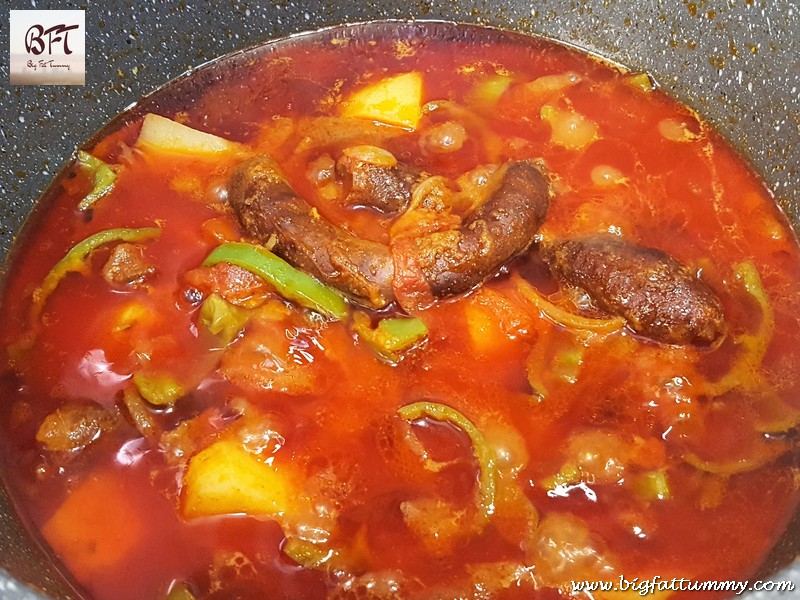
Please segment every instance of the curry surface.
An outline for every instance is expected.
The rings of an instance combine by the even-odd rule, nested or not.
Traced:
[[[175,580],[201,598],[440,597],[554,597],[574,580],[629,578],[747,579],[779,536],[797,504],[796,437],[800,392],[800,263],[796,240],[759,179],[698,116],[652,87],[646,79],[556,44],[489,33],[429,37],[423,29],[400,25],[395,38],[318,34],[218,73],[196,96],[162,102],[158,113],[242,145],[244,154],[268,153],[281,164],[293,188],[325,217],[368,239],[386,243],[393,219],[370,209],[345,207],[334,188],[321,187],[314,166],[322,155],[337,158],[346,147],[367,143],[390,151],[398,160],[452,180],[483,166],[525,159],[539,159],[549,174],[554,197],[541,234],[563,237],[605,231],[662,250],[698,270],[723,301],[729,334],[713,349],[658,345],[624,330],[592,334],[544,315],[521,290],[520,277],[567,312],[605,318],[557,287],[533,249],[475,291],[415,313],[428,327],[427,339],[393,363],[381,358],[353,329],[352,320],[326,321],[261,286],[239,302],[250,317],[243,331],[228,345],[207,330],[199,318],[210,276],[200,265],[215,246],[243,235],[225,204],[225,182],[242,155],[168,155],[137,146],[140,118],[101,138],[91,153],[117,168],[115,188],[87,213],[75,209],[92,185],[77,169],[63,177],[60,188],[16,252],[7,281],[0,335],[7,349],[1,402],[4,470],[20,510],[91,598],[164,598]],[[292,484],[282,513],[186,516],[188,463],[220,440],[233,440]],[[160,227],[159,239],[143,242],[145,257],[157,273],[138,286],[111,286],[100,273],[111,249],[95,251],[84,272],[65,275],[32,324],[33,291],[70,248],[93,233],[113,227]],[[415,132],[339,117],[343,99],[380,78],[418,70],[423,75],[423,115]],[[107,407],[116,424],[75,452],[48,452],[36,438],[46,416],[74,401]],[[404,420],[397,409],[422,399],[448,406],[470,419],[495,458],[496,504],[485,525],[475,526],[481,479],[474,441],[462,428],[434,419]],[[143,366],[179,381],[184,393],[172,407],[146,406],[154,429],[143,428],[122,399]],[[287,538],[309,529],[320,530],[313,547],[329,560],[302,566],[287,553]],[[460,123],[467,135],[458,150],[439,154],[422,142],[437,125]],[[765,303],[747,280],[748,264],[763,285]],[[120,313],[141,306],[140,318],[120,326]]]

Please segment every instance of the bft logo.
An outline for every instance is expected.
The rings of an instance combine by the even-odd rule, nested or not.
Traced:
[[[57,43],[61,43],[64,55],[69,55],[74,52],[68,47],[68,35],[71,30],[75,30],[81,27],[77,24],[72,25],[60,24],[51,27],[45,30],[43,26],[39,24],[35,24],[28,29],[25,38],[25,45],[27,52],[36,55],[40,55],[44,52],[46,47],[49,55],[53,55],[53,45]],[[46,35],[47,45],[45,45],[45,37]]]
[[[11,10],[10,15],[10,80],[13,85],[83,85],[85,81],[85,10]]]

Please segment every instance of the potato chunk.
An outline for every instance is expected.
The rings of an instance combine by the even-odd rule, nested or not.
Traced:
[[[352,94],[345,102],[342,116],[372,120],[413,130],[417,127],[421,115],[422,77],[419,72],[410,72],[403,74],[383,79]]]
[[[286,474],[279,472],[277,468],[261,461],[233,440],[221,440],[195,455],[191,460],[185,475],[183,493],[183,515],[187,518],[192,518],[225,514],[239,514],[281,516],[291,511],[293,500],[297,495],[294,484]]]
[[[145,116],[137,142],[137,146],[149,147],[164,152],[190,154],[212,154],[234,150],[237,145],[233,142],[217,136],[191,128],[187,126],[156,114],[151,113]]]
[[[510,348],[509,344],[514,340],[524,336],[532,329],[532,321],[528,312],[511,299],[496,291],[488,288],[482,288],[470,297],[464,304],[466,322],[473,350],[479,354],[484,355]]]
[[[77,482],[53,515],[43,526],[42,533],[55,552],[66,564],[78,580],[85,582],[95,580],[126,561],[130,565],[130,556],[145,537],[146,526],[142,518],[143,514],[133,499],[136,492],[119,473],[101,471]]]

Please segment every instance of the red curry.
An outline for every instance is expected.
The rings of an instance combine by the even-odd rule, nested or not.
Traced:
[[[691,110],[667,97],[648,78],[550,42],[456,27],[395,24],[391,37],[348,28],[307,36],[213,72],[193,95],[177,94],[150,110],[171,120],[144,140],[143,113],[106,134],[59,180],[55,195],[17,246],[7,279],[0,332],[5,350],[2,411],[4,473],[18,507],[89,598],[127,598],[553,598],[571,591],[571,581],[645,578],[744,579],[752,574],[781,533],[797,503],[796,428],[800,415],[800,259],[796,240],[763,184],[725,142]],[[267,154],[279,164],[293,190],[328,220],[365,239],[386,244],[401,217],[347,202],[337,162],[346,153],[409,164],[419,172],[416,189],[436,175],[457,193],[434,220],[459,221],[485,181],[507,161],[534,160],[548,179],[551,206],[533,244],[471,291],[405,311],[395,301],[379,311],[344,300],[345,311],[334,316],[300,303],[275,282],[225,260],[206,261],[222,245],[270,246],[249,237],[226,203],[233,168],[253,154]],[[585,295],[555,281],[536,250],[539,240],[602,232],[659,249],[692,269],[718,295],[727,331],[713,346],[665,344],[635,333],[618,317],[604,313]],[[382,320],[413,320],[412,338],[380,329]],[[110,233],[59,264],[78,243],[108,229]],[[408,73],[421,84],[416,95],[402,84]]]

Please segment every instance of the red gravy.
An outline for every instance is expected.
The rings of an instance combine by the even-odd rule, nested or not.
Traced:
[[[77,166],[62,174],[15,248],[6,279],[0,332],[4,353],[0,418],[3,473],[19,512],[89,599],[163,599],[175,584],[199,598],[556,598],[576,580],[662,579],[743,580],[752,576],[788,523],[798,501],[796,425],[800,419],[800,260],[796,239],[760,179],[724,140],[694,113],[653,86],[647,78],[552,42],[453,26],[398,24],[319,32],[201,70],[110,126],[88,151],[117,170],[115,185],[88,211],[77,210],[93,183]],[[553,198],[541,235],[568,236],[605,231],[659,249],[697,270],[722,301],[728,333],[714,348],[660,345],[624,329],[592,334],[546,315],[520,291],[520,278],[567,313],[609,319],[555,283],[533,246],[477,289],[416,312],[428,336],[393,362],[380,357],[353,329],[352,315],[338,321],[318,317],[263,284],[237,306],[249,318],[231,343],[223,342],[200,321],[209,270],[201,263],[222,241],[239,241],[244,233],[224,202],[227,178],[243,156],[267,152],[280,164],[294,190],[325,217],[363,237],[386,243],[394,217],[366,208],[348,207],[319,182],[319,157],[337,158],[354,144],[376,145],[419,170],[453,180],[479,167],[532,158],[547,171]],[[290,483],[285,511],[234,510],[235,514],[187,515],[189,466],[196,455],[225,440]],[[74,245],[102,229],[160,227],[159,238],[137,242],[154,273],[135,284],[111,285],[101,273],[116,243],[102,245],[85,262],[84,271],[65,274],[33,318],[34,290]],[[350,94],[386,77],[411,71],[422,74],[422,116],[413,132],[359,118],[333,120]],[[136,144],[145,112],[153,112],[242,145],[217,157],[168,154]],[[455,409],[473,424],[492,456],[496,488],[493,510],[484,524],[476,525],[482,473],[473,437],[456,423],[430,417],[404,420],[397,409],[422,399]],[[42,442],[42,424],[62,406],[100,407],[111,424],[72,450],[55,450]],[[158,406],[138,397],[146,428],[125,401],[142,369],[168,376],[182,388],[178,400]],[[445,121],[460,124],[466,136],[454,152],[434,152],[420,140]],[[287,539],[315,532],[313,557],[290,551]],[[761,304],[741,265],[756,271],[767,303]],[[394,304],[370,319],[401,314]],[[135,306],[132,321],[120,315]]]

